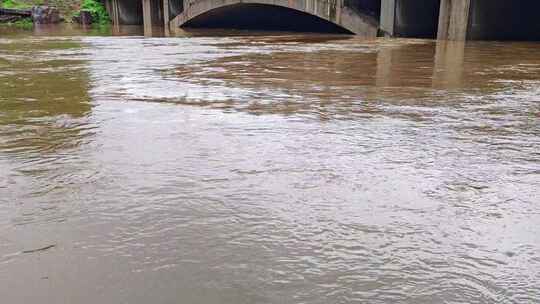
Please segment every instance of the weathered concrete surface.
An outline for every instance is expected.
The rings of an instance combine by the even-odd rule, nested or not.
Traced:
[[[376,19],[343,6],[343,0],[184,0],[184,11],[170,22],[172,28],[177,28],[183,26],[191,20],[197,17],[217,9],[229,6],[244,4],[258,4],[282,7],[312,15],[341,27],[352,33],[368,37],[377,37],[378,23]]]
[[[152,36],[152,7],[151,0],[142,0],[143,19],[144,35],[147,36]]]
[[[344,0],[343,2],[344,6],[367,15],[372,16],[377,19],[379,18],[380,14],[381,4],[381,0]]]
[[[386,36],[399,37],[431,38],[435,38],[437,33],[437,29],[439,6],[439,0],[424,0],[420,1],[402,0],[381,0],[381,9],[380,24],[382,33]]]
[[[471,5],[471,0],[441,0],[437,38],[440,40],[451,40],[462,41],[466,40],[469,27],[469,16]]]
[[[143,24],[143,17],[141,0],[106,0],[105,5],[113,24],[118,25],[138,25]]]
[[[380,29],[385,36],[394,36],[395,32],[395,18],[396,4],[396,0],[381,0],[381,6],[380,25]]]
[[[118,15],[118,7],[117,0],[106,0],[104,1],[105,7],[111,19],[113,25],[119,25],[120,23]]]
[[[162,27],[165,23],[163,5],[166,3],[162,0],[142,0],[143,21],[144,35],[147,36],[154,36],[153,30],[157,27]]]
[[[162,0],[163,16],[163,23],[165,27],[168,27],[169,21],[170,23],[169,6],[169,0]]]
[[[401,37],[430,38],[435,38],[437,34],[438,15],[440,4],[440,0],[424,0],[420,1],[400,0],[396,0],[395,27],[395,35]]]
[[[184,4],[183,0],[169,0],[169,10],[170,20],[179,15],[183,10],[183,4]]]

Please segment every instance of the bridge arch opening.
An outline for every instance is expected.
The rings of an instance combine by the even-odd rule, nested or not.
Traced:
[[[182,27],[191,28],[219,28],[240,29],[261,30],[280,31],[303,32],[336,33],[345,34],[353,34],[352,32],[323,18],[297,10],[281,6],[265,4],[247,3],[237,3],[212,9],[193,18],[182,25]]]

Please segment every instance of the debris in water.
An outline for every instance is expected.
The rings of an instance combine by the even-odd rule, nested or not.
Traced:
[[[39,248],[30,250],[25,250],[21,252],[23,253],[32,253],[44,251],[55,247],[57,246],[54,244],[53,245],[49,245],[44,247]]]

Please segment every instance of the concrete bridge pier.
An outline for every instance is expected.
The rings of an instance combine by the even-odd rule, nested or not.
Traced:
[[[398,37],[431,38],[436,38],[439,14],[440,0],[424,0],[420,1],[402,0],[381,0],[380,30],[384,36]]]
[[[163,16],[163,21],[164,33],[166,37],[170,36],[170,32],[169,23],[170,19],[169,12],[170,12],[169,7],[169,0],[162,0]]]
[[[467,40],[467,34],[469,27],[469,19],[471,8],[471,0],[441,0],[440,9],[440,13],[438,29],[437,39],[442,40],[453,40],[462,41]]]
[[[111,19],[113,25],[116,25],[120,23],[119,21],[119,17],[118,6],[117,0],[107,0],[109,1],[105,1],[105,6],[108,13]]]
[[[143,19],[144,35],[147,36],[151,36],[155,35],[154,30],[157,27],[162,27],[167,23],[164,21],[168,19],[168,0],[141,0],[142,2]],[[166,5],[167,9],[163,10]],[[164,16],[166,12],[167,16]]]
[[[113,31],[120,32],[119,27],[121,25],[143,25],[145,35],[150,36],[155,35],[158,27],[163,27],[168,28],[169,15],[169,2],[174,0],[105,0],[105,6],[111,18],[113,26]]]
[[[105,6],[113,24],[114,25],[137,25],[142,24],[142,20],[143,16],[142,11],[142,7],[140,4],[139,0],[105,0]]]

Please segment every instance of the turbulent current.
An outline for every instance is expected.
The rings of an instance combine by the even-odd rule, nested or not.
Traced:
[[[205,31],[180,33],[176,37],[150,38],[68,30],[28,33],[0,32],[0,303],[37,303],[204,303],[307,303],[312,304],[349,303],[540,303],[540,43],[485,42],[455,43],[426,40],[366,39],[338,35]]]

